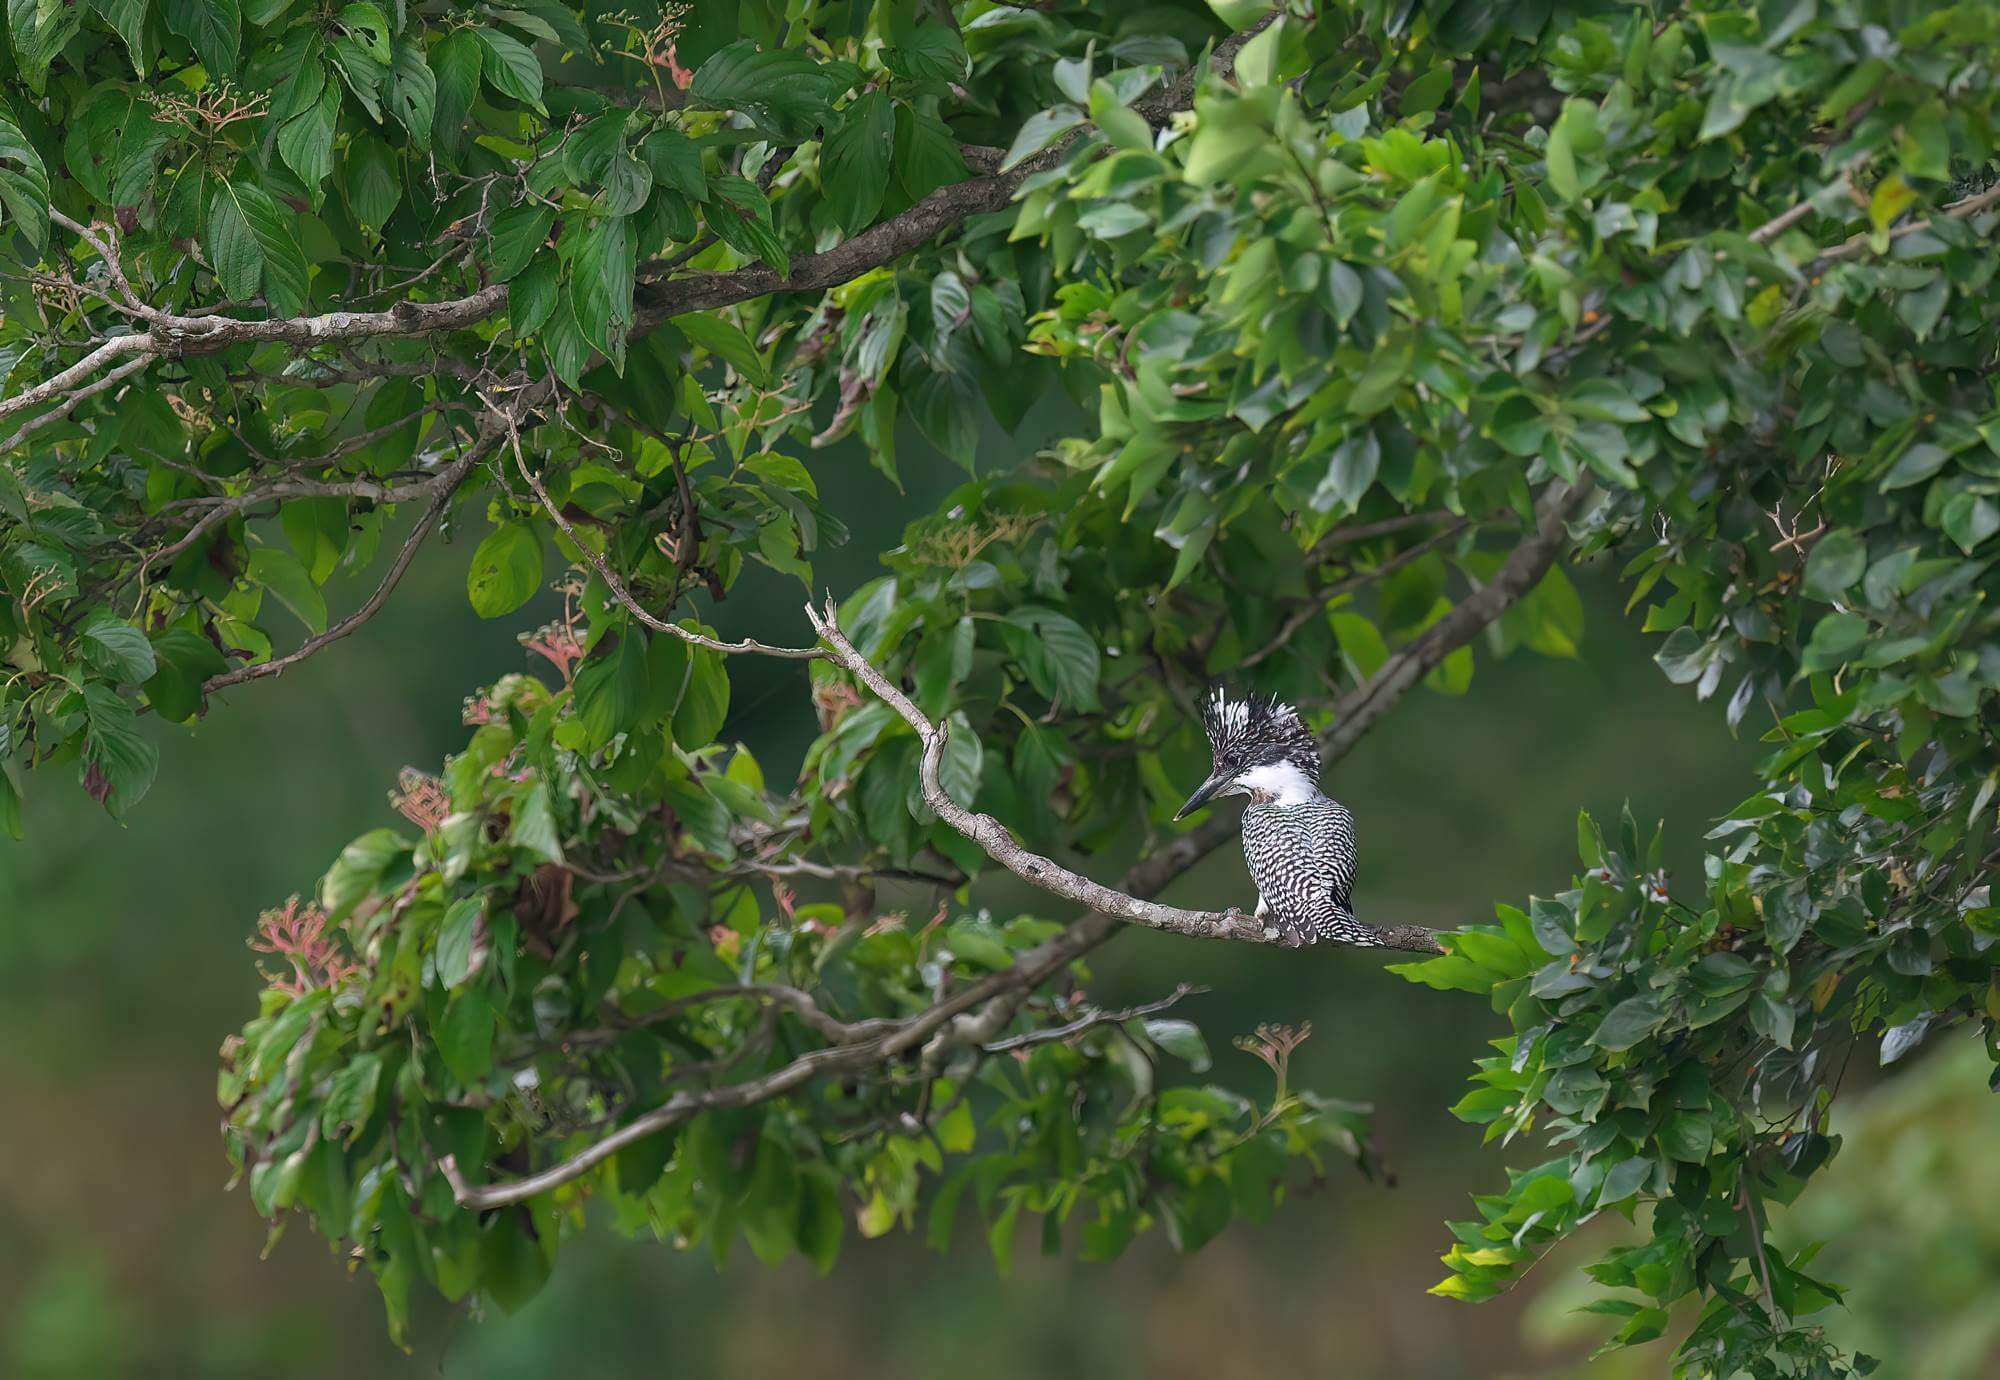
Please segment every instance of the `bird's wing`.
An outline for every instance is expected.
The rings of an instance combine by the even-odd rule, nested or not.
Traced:
[[[1329,808],[1319,813],[1314,825],[1314,845],[1316,856],[1324,860],[1326,881],[1330,899],[1344,912],[1350,908],[1356,858],[1356,842],[1352,814],[1337,802],[1327,801]]]

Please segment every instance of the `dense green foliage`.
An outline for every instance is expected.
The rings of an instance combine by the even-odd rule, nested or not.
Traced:
[[[63,766],[115,812],[137,806],[156,770],[140,709],[177,721],[363,623],[437,527],[467,536],[472,607],[505,618],[573,564],[562,619],[532,641],[555,670],[475,694],[466,750],[401,793],[412,831],[367,833],[257,941],[280,962],[221,1087],[253,1202],[357,1243],[399,1326],[416,1281],[512,1305],[535,1291],[590,1201],[628,1229],[831,1264],[849,1218],[869,1233],[976,1204],[1002,1262],[1023,1212],[1100,1258],[1157,1221],[1187,1248],[1281,1200],[1296,1158],[1368,1157],[1357,1110],[1280,1087],[1268,1107],[1157,1079],[1206,1055],[1192,1026],[1091,1008],[1075,961],[1112,931],[981,909],[982,851],[933,818],[918,787],[918,736],[823,660],[794,678],[824,730],[796,787],[777,789],[724,731],[732,670],[706,619],[753,561],[811,586],[814,555],[842,538],[839,470],[815,451],[852,434],[890,476],[906,420],[969,474],[841,606],[847,637],[951,729],[940,780],[1034,847],[1100,860],[1148,843],[1131,888],[1153,892],[1229,829],[1209,820],[1166,853],[1167,819],[1203,763],[1185,705],[1216,675],[1297,699],[1338,756],[1415,681],[1464,694],[1475,642],[1573,655],[1581,618],[1552,548],[1622,560],[1668,673],[1774,743],[1751,797],[1718,828],[1703,895],[1677,891],[1637,828],[1580,827],[1581,879],[1407,969],[1433,986],[1487,994],[1515,1029],[1458,1110],[1555,1155],[1477,1202],[1440,1290],[1478,1299],[1598,1211],[1638,1213],[1651,1237],[1593,1266],[1623,1344],[1661,1336],[1679,1299],[1706,1300],[1679,1359],[1689,1373],[1841,1374],[1811,1315],[1837,1295],[1761,1227],[1836,1150],[1824,1117],[1856,1040],[1893,1058],[1948,1022],[2000,1017],[1985,872],[2000,773],[1989,543],[2000,529],[1991,116],[2000,20],[1984,5],[1425,5],[1068,7],[753,4],[638,20],[539,0],[476,6],[119,3],[11,6],[0,206],[12,253],[0,347],[18,431],[0,447],[0,758]],[[1059,390],[1095,419],[1030,459],[974,466],[986,416],[1010,431]],[[378,568],[382,595],[335,623],[321,589],[336,572]],[[480,1212],[481,1193],[551,1169],[561,1182]],[[0,760],[0,826],[18,822],[14,777]],[[876,885],[921,909],[897,923]]]

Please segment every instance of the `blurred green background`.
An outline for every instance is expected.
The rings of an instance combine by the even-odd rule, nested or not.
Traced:
[[[1313,1022],[1294,1083],[1373,1103],[1394,1189],[1343,1173],[1291,1202],[1271,1227],[1233,1230],[1192,1258],[1176,1257],[1156,1234],[1112,1267],[1027,1255],[1001,1280],[972,1231],[943,1259],[905,1236],[849,1243],[831,1280],[797,1263],[766,1271],[741,1251],[726,1265],[600,1231],[570,1245],[549,1289],[517,1317],[476,1319],[436,1304],[419,1317],[408,1356],[387,1343],[374,1285],[301,1225],[270,1246],[244,1195],[226,1193],[213,1086],[217,1044],[251,1013],[257,982],[245,941],[258,910],[305,891],[350,836],[391,819],[386,796],[401,765],[431,767],[462,743],[461,697],[527,660],[513,639],[548,610],[483,624],[466,607],[464,541],[428,550],[388,610],[359,634],[282,678],[232,692],[195,734],[164,732],[160,784],[124,826],[105,818],[58,768],[30,781],[29,842],[0,849],[0,1375],[22,1378],[606,1375],[902,1377],[1458,1376],[1663,1374],[1667,1342],[1610,1364],[1581,1361],[1605,1330],[1565,1298],[1587,1250],[1558,1251],[1511,1296],[1477,1308],[1429,1297],[1448,1218],[1501,1176],[1502,1157],[1445,1112],[1496,1026],[1471,999],[1407,985],[1367,955],[1214,944],[1134,930],[1097,955],[1093,992],[1104,1003],[1147,999],[1188,980],[1212,989],[1183,1008],[1208,1031],[1219,1081],[1268,1096],[1268,1073],[1228,1041],[1262,1021]],[[1672,870],[1698,891],[1700,834],[1746,791],[1755,744],[1731,741],[1718,713],[1659,676],[1606,571],[1581,570],[1590,621],[1582,660],[1483,659],[1469,697],[1417,693],[1329,778],[1363,829],[1358,901],[1371,921],[1457,924],[1569,880],[1578,807],[1669,821]],[[1849,1147],[1780,1234],[1832,1236],[1827,1274],[1858,1287],[1840,1335],[1890,1359],[1890,1375],[2000,1376],[2000,1206],[1984,1173],[2000,1122],[1976,1049],[1932,1053],[1844,1107]],[[842,591],[877,572],[876,554],[963,476],[906,442],[902,496],[853,453],[814,466],[854,540],[819,562],[820,581]],[[729,736],[748,742],[776,777],[794,768],[812,729],[799,667],[740,662]],[[801,588],[774,578],[747,579],[717,613],[724,627],[805,641]],[[1169,897],[1197,905],[1244,900],[1241,858],[1226,849]]]

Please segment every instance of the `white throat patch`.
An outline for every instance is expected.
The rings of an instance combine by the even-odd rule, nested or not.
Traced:
[[[1318,796],[1318,784],[1295,764],[1288,761],[1254,767],[1238,775],[1232,783],[1232,791],[1250,795],[1261,801],[1282,806],[1303,804]]]

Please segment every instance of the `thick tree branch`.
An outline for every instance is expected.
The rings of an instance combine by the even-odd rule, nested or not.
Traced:
[[[56,399],[88,380],[101,368],[113,360],[137,352],[151,353],[149,336],[134,333],[113,336],[98,344],[74,365],[11,397],[0,400],[0,419]]]
[[[55,407],[28,420],[17,431],[0,443],[0,457],[10,453],[37,431],[66,417],[81,403],[91,397],[115,387],[125,379],[149,367],[153,360],[151,355],[141,355],[123,363],[90,383],[67,393]]]
[[[1277,935],[1237,909],[1224,912],[1188,911],[1139,899],[1104,886],[1022,846],[996,818],[969,810],[953,799],[941,783],[940,770],[947,742],[948,723],[931,721],[894,683],[857,651],[838,626],[837,615],[830,599],[824,612],[808,604],[807,615],[837,661],[895,711],[917,733],[922,749],[919,767],[919,787],[925,801],[944,823],[976,844],[994,860],[1036,886],[1096,911],[1154,928],[1197,937],[1273,940]]]

